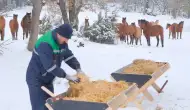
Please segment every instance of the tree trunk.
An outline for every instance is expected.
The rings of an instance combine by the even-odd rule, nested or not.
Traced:
[[[173,8],[175,9],[172,9],[172,15],[175,20],[177,17],[177,9]]]
[[[64,23],[70,23],[68,17],[66,8],[66,4],[65,0],[59,0],[59,4],[62,15],[62,16]]]
[[[72,26],[74,27],[76,23],[75,18],[75,13],[76,15],[75,10],[75,0],[69,0],[69,19]]]
[[[190,18],[190,8],[188,11],[188,18]]]
[[[151,0],[147,0],[145,1],[144,14],[147,14],[149,7],[149,1]]]
[[[39,29],[38,31],[39,27],[38,29],[40,15],[42,8],[41,0],[32,0],[33,5],[32,14],[32,19],[31,28],[31,32],[28,45],[27,49],[30,51],[33,51],[34,46],[36,41],[38,38]]]

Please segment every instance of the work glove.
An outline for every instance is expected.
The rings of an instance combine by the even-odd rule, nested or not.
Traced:
[[[85,73],[80,69],[75,70],[77,71],[77,74],[81,74],[85,75]]]
[[[79,83],[80,82],[80,78],[79,78],[76,76],[71,76],[67,74],[65,78],[70,81],[74,83]]]

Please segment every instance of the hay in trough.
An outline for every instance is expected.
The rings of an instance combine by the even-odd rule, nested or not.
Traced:
[[[115,82],[109,82],[104,80],[90,81],[87,76],[81,75],[78,76],[81,78],[81,82],[76,84],[69,82],[70,86],[67,92],[67,97],[62,98],[65,100],[72,100],[81,101],[94,102],[105,103],[112,99],[112,98],[128,88],[128,84],[127,83],[123,81]]]
[[[129,73],[132,74],[146,74],[150,75],[154,73],[154,72],[162,66],[164,65],[163,63],[159,63],[151,60],[137,59],[135,60],[134,60],[132,64],[124,69],[124,73],[129,74]]]

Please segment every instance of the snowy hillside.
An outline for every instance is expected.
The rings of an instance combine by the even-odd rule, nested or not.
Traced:
[[[174,20],[167,16],[159,16],[155,17],[147,16],[137,13],[129,13],[119,12],[118,15],[121,16],[116,19],[121,20],[121,17],[127,17],[127,23],[135,22],[139,19],[144,18],[151,21],[159,20],[161,25],[166,29],[166,23],[170,23],[177,22],[184,20],[185,22],[183,35],[182,40],[174,40],[168,39],[168,30],[165,30],[165,48],[156,47],[156,39],[154,38],[151,39],[152,45],[151,47],[147,47],[144,36],[142,41],[143,45],[141,46],[128,46],[127,44],[111,45],[99,44],[85,41],[85,47],[81,48],[77,48],[77,44],[71,40],[69,42],[70,48],[81,63],[82,69],[93,79],[105,79],[111,81],[110,77],[110,73],[128,64],[134,60],[138,58],[155,60],[156,61],[165,61],[170,63],[171,67],[159,80],[157,80],[158,85],[162,85],[166,80],[170,80],[164,89],[164,93],[158,95],[157,92],[150,87],[149,90],[155,99],[153,102],[145,101],[143,103],[143,107],[147,110],[155,110],[157,103],[165,109],[163,110],[190,110],[190,87],[188,83],[190,77],[189,70],[190,63],[188,59],[190,55],[189,51],[190,45],[189,40],[190,42],[190,20],[186,19],[180,19]],[[0,99],[1,110],[31,110],[28,88],[25,81],[26,69],[29,61],[31,57],[31,53],[27,51],[26,47],[28,40],[22,41],[22,30],[19,26],[19,40],[15,41],[11,44],[7,46],[7,49],[4,49],[4,55],[0,57],[1,76],[0,85],[1,88],[0,93],[1,101]],[[67,81],[64,79],[55,82],[55,94],[61,93],[65,91],[68,87]],[[88,12],[82,12],[79,14],[80,26],[84,21],[85,16],[88,15],[90,23],[90,26],[97,18],[96,13]],[[15,10],[9,13],[10,16],[14,13],[18,15],[19,24],[26,11],[31,12],[32,7],[27,7],[21,9]],[[11,38],[11,35],[8,24],[11,17],[5,18],[6,22],[5,39]],[[67,73],[72,74],[76,73],[69,67],[66,64],[62,63],[62,67]],[[131,104],[129,107],[120,110],[137,110]]]

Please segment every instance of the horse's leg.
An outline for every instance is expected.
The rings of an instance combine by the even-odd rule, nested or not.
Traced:
[[[156,36],[157,42],[157,48],[159,45],[159,36]]]
[[[26,40],[28,37],[29,31],[27,29],[26,34]]]
[[[12,38],[13,41],[14,39],[14,34],[11,30]]]
[[[16,40],[16,32],[13,32],[14,40]]]
[[[136,38],[135,37],[135,42],[137,46],[138,44],[138,40],[140,39]]]
[[[177,32],[177,40],[179,36],[179,32]]]
[[[25,30],[24,28],[23,31],[23,39],[24,41]]]
[[[149,47],[149,43],[148,36],[145,36],[145,37],[147,41],[147,44]]]
[[[141,41],[141,37],[139,38],[140,40],[140,45],[142,45]]]
[[[180,33],[180,39],[182,39],[182,30]]]
[[[163,32],[160,36],[161,38],[161,42],[163,48],[164,46],[164,33]]]
[[[2,29],[2,42],[4,39],[4,29]]]
[[[130,45],[132,45],[132,35],[130,35]]]
[[[170,31],[169,34],[169,38],[170,40],[171,33]]]
[[[131,43],[133,46],[134,40],[134,36],[132,34],[130,40],[131,38]]]
[[[128,39],[129,41],[128,35],[126,35],[127,39],[127,43],[129,46],[129,42]]]
[[[16,40],[18,40],[18,29],[16,32]]]
[[[1,41],[3,41],[2,36],[2,31],[0,29]]]
[[[150,37],[151,36],[148,36],[148,40],[149,46],[151,46]]]

